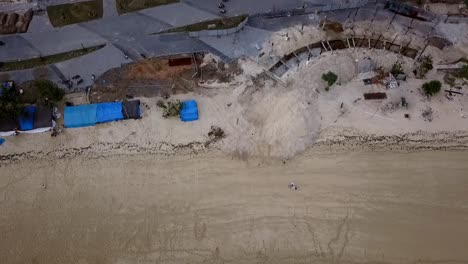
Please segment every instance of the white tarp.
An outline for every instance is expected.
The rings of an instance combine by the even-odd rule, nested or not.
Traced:
[[[52,121],[52,127],[37,128],[35,129],[24,131],[18,131],[18,133],[30,134],[41,133],[47,132],[51,130],[56,126],[56,123],[53,119]],[[5,132],[0,132],[0,136],[4,137],[8,136],[12,136],[15,135],[15,131],[9,131]]]

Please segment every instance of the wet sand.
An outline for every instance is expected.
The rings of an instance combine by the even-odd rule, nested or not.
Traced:
[[[445,152],[441,151],[406,153],[386,152],[353,152],[337,154],[313,154],[309,152],[284,163],[277,161],[253,160],[241,161],[226,155],[212,152],[196,155],[165,156],[144,154],[103,157],[96,159],[81,156],[56,160],[26,160],[0,167],[0,263],[210,263],[468,263],[468,152]],[[287,188],[289,181],[295,181],[301,190],[294,191]]]

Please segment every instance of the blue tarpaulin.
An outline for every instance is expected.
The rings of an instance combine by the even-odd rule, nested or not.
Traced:
[[[2,145],[5,141],[5,139],[1,138],[0,139],[0,145]]]
[[[64,119],[65,127],[72,128],[91,126],[95,125],[97,122],[97,104],[90,104],[86,105],[74,106],[69,106],[65,107],[64,115]]]
[[[180,117],[182,121],[186,122],[198,120],[199,116],[198,115],[198,111],[197,104],[195,100],[190,100],[182,103],[182,108],[180,111]]]
[[[122,111],[122,102],[117,102],[113,103],[101,103],[97,104],[96,114],[97,122],[98,123],[113,122],[111,121],[123,120],[124,118]]]
[[[65,107],[64,116],[65,126],[69,128],[75,128],[79,127],[92,126],[98,123],[102,123],[115,121],[132,118],[141,118],[140,105],[139,100],[127,102],[101,103],[85,105]],[[125,104],[128,107],[125,109]]]
[[[20,115],[19,120],[20,129],[23,131],[32,130],[34,127],[34,114],[36,111],[36,107],[34,106],[26,106],[23,110],[22,114]]]

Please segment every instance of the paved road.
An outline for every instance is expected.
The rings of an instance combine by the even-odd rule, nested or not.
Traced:
[[[217,16],[182,3],[175,4],[147,9],[140,12],[135,12],[117,16],[109,15],[102,19],[62,27],[58,29],[51,26],[45,13],[34,18],[28,33],[22,34],[0,36],[0,40],[6,44],[0,50],[9,52],[0,52],[0,61],[8,61],[33,58],[55,54],[92,46],[107,44],[105,52],[100,51],[86,56],[86,60],[78,58],[67,62],[56,64],[55,69],[59,71],[64,70],[63,77],[78,74],[84,76],[93,74],[97,76],[106,70],[120,65],[122,63],[107,59],[110,55],[123,58],[125,53],[133,60],[140,59],[142,54],[147,57],[208,50],[217,53],[213,48],[198,40],[184,36],[161,37],[157,35],[147,36],[162,30],[194,23],[209,19],[215,19]],[[8,73],[18,81],[24,81],[33,78],[32,70],[12,72]],[[83,88],[92,83],[86,79],[79,88]],[[174,16],[175,13],[191,14],[188,16]],[[106,51],[113,49],[113,55]]]
[[[0,40],[4,41],[10,52],[5,52],[0,54],[0,61],[5,61],[35,57],[44,56],[79,48],[83,45],[88,46],[99,44],[106,42],[112,43],[117,41],[129,43],[129,45],[137,47],[141,45],[147,46],[147,43],[136,43],[135,39],[144,39],[146,42],[148,39],[141,36],[170,28],[198,22],[203,20],[217,18],[212,14],[183,3],[178,3],[170,5],[152,8],[141,11],[118,16],[111,16],[100,19],[79,24],[66,26],[59,29],[50,30],[50,25],[44,16],[39,16],[38,20],[34,22],[29,33],[12,36],[1,36]],[[231,1],[229,4],[235,3],[241,6],[251,6],[244,3]],[[219,41],[215,40],[209,41],[207,37],[206,41],[216,46]],[[256,7],[255,11],[265,11],[261,6],[253,5]],[[285,2],[281,0],[276,0],[272,3],[277,3],[284,6]],[[186,16],[174,15],[179,13],[190,14]],[[228,36],[226,42],[229,42],[232,37]],[[291,2],[289,6],[295,6]],[[233,56],[232,52],[227,56]]]
[[[46,66],[32,69],[21,70],[8,72],[1,72],[0,75],[7,75],[7,79],[14,80],[18,83],[22,83],[28,81],[36,79],[36,75],[35,73],[42,70],[42,68],[45,68],[47,73],[46,74],[47,79],[48,79],[54,82],[59,83],[61,80],[60,76],[57,73],[52,67],[54,65],[48,65],[50,66]],[[66,86],[62,86],[63,89]]]
[[[39,12],[36,14],[34,14],[33,19],[32,19],[28,28],[28,33],[47,32],[56,30],[51,24],[46,12]]]
[[[87,30],[78,25],[72,25],[63,30],[38,33],[9,35],[0,37],[0,40],[3,41],[8,52],[0,52],[0,61],[8,61],[20,59],[25,59],[56,54],[82,48],[83,46],[88,47],[104,44],[108,41],[97,34]]]
[[[132,62],[129,60],[125,59],[121,51],[112,45],[109,45],[91,54],[84,55],[75,59],[61,62],[54,64],[67,79],[71,79],[72,76],[79,74],[83,80],[83,83],[79,86],[75,86],[75,88],[83,88],[93,84],[92,75],[99,76],[111,68],[121,67],[120,66],[125,63]],[[101,58],[103,59],[96,59]]]
[[[214,19],[218,18],[218,16],[200,9],[194,7],[183,3],[177,3],[175,4],[161,6],[157,8],[145,9],[139,12],[155,19],[165,22],[165,23],[175,27],[196,23],[207,20]]]
[[[248,26],[247,26],[242,30],[235,34],[228,35],[220,38],[215,36],[201,37],[200,36],[200,40],[211,46],[215,49],[220,51],[231,59],[238,58],[242,56],[249,56],[256,57],[265,42],[267,42],[273,33],[273,32]]]
[[[122,40],[133,41],[139,37],[171,28],[199,22],[204,20],[215,19],[215,15],[206,12],[181,3],[176,4],[147,9],[140,12],[135,12],[126,14],[119,16],[111,16],[101,19],[78,24],[70,25],[55,29],[51,27],[46,15],[43,15],[35,17],[28,33],[13,35],[6,35],[0,36],[0,40],[7,44],[1,49],[10,51],[8,52],[0,52],[0,61],[6,61],[50,55],[81,48],[82,44],[86,46],[98,45],[104,42],[124,41]],[[174,16],[179,12],[185,14],[191,14],[186,16]],[[135,46],[139,45],[135,42]]]
[[[110,11],[101,19],[59,28],[52,28],[45,14],[35,17],[28,33],[23,34],[0,36],[0,40],[6,43],[0,51],[8,50],[8,52],[0,52],[0,61],[6,61],[31,58],[50,55],[91,46],[106,44],[106,52],[99,52],[86,56],[99,63],[89,63],[84,65],[79,58],[66,63],[53,66],[58,76],[64,76],[77,74],[86,75],[100,73],[117,65],[122,62],[110,60],[106,57],[110,55],[108,50],[112,50],[112,55],[121,58],[126,54],[133,60],[138,60],[145,56],[157,56],[198,51],[205,51],[214,53],[226,61],[230,61],[243,55],[256,56],[263,42],[270,37],[272,33],[280,29],[298,24],[307,25],[316,25],[319,19],[326,18],[342,22],[372,20],[375,14],[381,21],[391,21],[394,15],[386,10],[377,10],[375,6],[371,5],[357,9],[340,10],[322,13],[318,15],[313,14],[272,19],[260,18],[251,19],[245,29],[235,34],[221,37],[214,37],[190,38],[184,34],[170,35],[149,35],[169,28],[176,27],[216,18],[218,9],[213,1],[203,0],[191,2],[187,0],[179,3],[147,9],[137,12],[116,16],[115,9],[110,0],[105,0],[105,12]],[[259,0],[252,5],[251,1],[241,0],[231,1],[226,4],[233,13],[250,13],[265,12],[271,9],[267,5],[274,5],[276,9],[295,8],[304,4],[304,1],[288,0]],[[396,16],[394,22],[406,26],[411,25],[416,33],[422,37],[428,34],[432,29],[426,22],[412,22],[406,17]],[[306,2],[309,6],[330,3],[318,0]],[[74,65],[73,70],[62,65]],[[20,80],[26,79],[31,75],[26,74]],[[10,73],[15,77],[19,73]],[[65,74],[59,71],[64,70]]]
[[[225,10],[228,12],[225,14],[230,16],[244,14],[254,14],[266,12],[273,10],[281,10],[302,7],[305,3],[311,5],[323,4],[324,1],[309,0],[303,1],[305,0],[231,0],[225,3]],[[219,14],[218,3],[221,1],[209,0],[182,0],[183,2],[206,11],[214,13]],[[334,1],[326,1],[329,3]]]
[[[38,7],[37,3],[26,3],[28,2],[11,4],[9,3],[1,3],[0,1],[0,10],[3,12],[9,12],[22,11],[30,9],[34,9]]]

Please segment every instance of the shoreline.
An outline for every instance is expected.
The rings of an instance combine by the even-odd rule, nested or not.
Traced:
[[[84,155],[71,159],[58,159],[52,162],[39,160],[1,167],[3,174],[0,192],[2,219],[0,226],[3,235],[0,239],[0,256],[8,263],[23,263],[35,258],[41,263],[91,263],[95,259],[105,263],[163,262],[168,263],[205,263],[214,258],[219,263],[259,263],[259,257],[266,263],[375,263],[445,263],[447,259],[458,259],[462,262],[468,258],[465,248],[468,231],[463,227],[468,215],[466,188],[467,156],[457,152],[428,151],[411,153],[378,152],[326,153],[318,155],[309,151],[286,162],[259,159],[239,160],[210,151],[206,154],[178,156],[126,155],[95,158]],[[300,189],[294,192],[286,186],[293,180]]]
[[[320,137],[315,143],[307,147],[305,151],[298,153],[292,157],[283,157],[255,155],[225,151],[220,148],[220,142],[216,142],[211,146],[206,146],[207,142],[192,142],[185,144],[173,144],[165,142],[157,142],[141,145],[134,143],[97,142],[83,147],[66,147],[45,151],[36,151],[32,150],[24,152],[5,154],[0,154],[0,166],[18,163],[30,160],[52,160],[71,159],[77,157],[85,157],[91,159],[95,159],[107,157],[133,155],[151,155],[168,157],[205,154],[212,154],[231,157],[241,160],[259,159],[264,160],[291,160],[304,156],[326,154],[336,154],[350,152],[363,152],[367,151],[409,153],[423,151],[468,151],[468,131],[446,132],[447,131],[430,133],[421,131],[397,135],[371,135],[344,130],[344,132]]]

